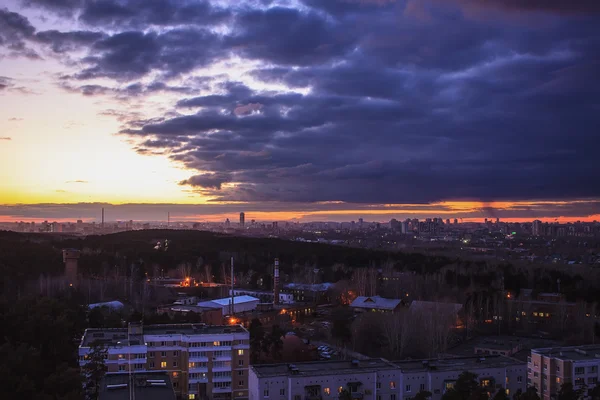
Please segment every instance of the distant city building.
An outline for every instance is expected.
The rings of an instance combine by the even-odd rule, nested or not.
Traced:
[[[535,236],[542,236],[542,222],[539,220],[534,220],[532,224],[532,235]]]
[[[551,348],[531,349],[531,355],[528,359],[528,385],[536,388],[541,400],[550,400],[556,397],[562,385],[570,382],[575,390],[589,388],[593,388],[597,385],[600,375],[600,345],[588,345],[583,346]]]
[[[458,219],[456,218],[454,218],[454,224],[458,224]]]
[[[406,221],[402,221],[400,225],[401,225],[401,233],[404,234],[411,234],[412,232],[411,228],[410,227],[410,221],[408,220],[404,220]]]
[[[130,373],[140,374],[159,371],[169,374],[177,398],[218,400],[248,398],[249,332],[241,326],[209,326],[201,324],[145,325],[130,323],[128,328],[98,329],[86,329],[79,347],[79,366],[86,365],[93,343],[100,343],[108,349],[108,357],[105,362],[109,373],[119,373],[126,376]]]
[[[240,212],[239,217],[239,221],[240,227],[244,227],[245,223],[245,214],[244,212]]]

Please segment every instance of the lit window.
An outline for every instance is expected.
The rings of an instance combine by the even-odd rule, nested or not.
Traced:
[[[196,397],[196,395],[194,394],[189,394],[188,397],[189,400],[194,400]]]
[[[162,361],[161,364],[161,368],[165,368],[167,367],[167,363],[166,361]]]
[[[238,351],[238,356],[242,356],[244,355],[244,351],[245,350],[241,349],[239,350]]]
[[[394,381],[390,381],[390,389],[395,389],[396,387],[395,383]]]
[[[338,393],[342,393],[343,389],[343,388],[341,385],[338,389]]]
[[[510,394],[510,389],[506,389],[505,392],[506,390],[506,395],[509,396]]]
[[[560,384],[561,382],[561,378],[559,377],[556,378],[556,383]]]
[[[330,395],[330,389],[329,387],[325,387],[324,390],[324,394],[328,396]]]
[[[536,317],[538,316],[538,312],[533,312],[533,316],[537,316]]]
[[[191,362],[189,362],[188,365],[189,368],[195,368],[196,364],[197,363]]]
[[[220,342],[218,341],[214,341],[213,344],[213,346],[220,346]]]
[[[485,379],[481,380],[481,385],[482,387],[486,387],[490,385],[490,380],[488,379]]]

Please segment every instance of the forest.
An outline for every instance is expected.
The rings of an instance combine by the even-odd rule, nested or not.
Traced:
[[[43,279],[60,276],[64,270],[61,250],[65,248],[80,249],[79,271],[82,276],[106,280],[111,276],[121,281],[125,278],[137,282],[147,278],[162,276],[180,277],[184,274],[192,274],[202,281],[226,282],[230,257],[235,257],[236,282],[245,287],[267,290],[271,290],[273,261],[277,257],[280,261],[282,282],[335,282],[352,279],[355,271],[372,268],[389,273],[402,273],[416,277],[409,279],[413,297],[430,300],[447,297],[466,302],[468,293],[494,288],[513,291],[518,294],[521,288],[530,288],[537,292],[555,292],[560,280],[560,290],[569,301],[600,302],[600,270],[591,268],[577,269],[531,265],[519,266],[405,252],[373,250],[315,243],[298,242],[275,239],[239,237],[195,230],[144,230],[97,236],[78,237],[59,234],[25,234],[0,231],[0,272],[4,278],[0,294],[18,296],[31,290],[38,291]]]

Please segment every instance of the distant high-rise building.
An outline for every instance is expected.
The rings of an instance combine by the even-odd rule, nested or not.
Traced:
[[[411,232],[411,230],[409,224],[409,220],[406,220],[401,222],[401,233],[404,234],[410,234]]]
[[[458,219],[456,218],[454,218],[454,224],[458,224]]]
[[[446,219],[446,224],[449,225],[450,225],[450,219]]]
[[[542,222],[539,220],[534,220],[532,226],[532,232],[533,236],[541,236],[542,232]]]
[[[497,224],[501,221],[500,220],[497,216],[496,220],[496,224]]]
[[[239,221],[240,226],[243,227],[244,227],[245,223],[245,214],[244,212],[240,212]]]
[[[359,218],[358,221],[359,228],[362,228],[363,226],[363,218]]]
[[[228,227],[230,226],[230,221],[228,217],[225,222],[225,226]]]

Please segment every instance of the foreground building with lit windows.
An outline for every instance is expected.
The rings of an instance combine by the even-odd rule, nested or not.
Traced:
[[[541,400],[549,400],[557,395],[563,383],[571,383],[575,390],[586,387],[593,388],[598,384],[600,364],[600,345],[587,345],[584,346],[545,348],[532,349],[528,362],[528,383],[537,389]]]
[[[101,344],[108,349],[108,357],[105,361],[109,373],[121,373],[125,374],[155,371],[163,371],[169,374],[176,394],[180,397],[193,400],[244,399],[248,398],[249,332],[241,326],[211,326],[199,324],[152,325],[130,324],[128,328],[106,329],[86,329],[79,348],[79,360],[81,366],[85,365],[95,342]]]
[[[336,400],[342,390],[347,390],[353,399],[366,400],[410,400],[420,391],[428,391],[432,393],[431,400],[440,400],[446,390],[451,389],[461,373],[467,371],[477,374],[480,384],[489,389],[491,396],[499,390],[504,390],[510,396],[520,389],[526,391],[526,363],[515,359],[501,356],[469,357],[435,360],[425,360],[390,362],[383,359],[373,359],[349,361],[326,361],[289,364],[255,365],[251,367],[249,374],[249,400],[267,399],[274,400]]]

